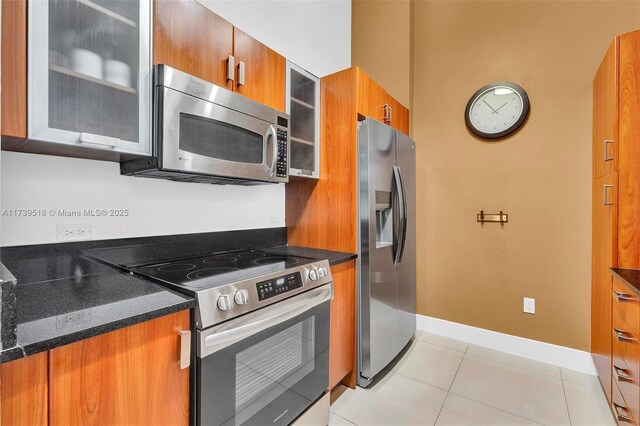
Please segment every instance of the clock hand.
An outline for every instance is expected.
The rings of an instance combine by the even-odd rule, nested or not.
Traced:
[[[481,100],[495,113],[496,111],[492,106],[483,99]]]
[[[496,113],[503,107],[509,103],[510,102],[505,102],[504,104],[499,107],[495,110]]]

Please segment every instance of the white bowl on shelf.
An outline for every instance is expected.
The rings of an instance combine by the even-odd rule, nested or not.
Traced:
[[[103,79],[103,61],[101,56],[94,52],[85,49],[75,48],[70,51],[69,58],[71,69],[76,72],[99,79]]]
[[[104,61],[104,79],[115,84],[122,85],[122,86],[131,87],[131,69],[129,65],[121,61],[113,60],[109,59]]]

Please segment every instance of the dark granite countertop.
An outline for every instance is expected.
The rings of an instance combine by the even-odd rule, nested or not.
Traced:
[[[620,278],[622,280],[640,297],[640,270],[628,269],[614,268],[610,268],[613,274]]]
[[[273,252],[317,259],[327,259],[332,266],[357,258],[355,254],[292,246],[287,246],[286,228],[266,229],[166,236],[13,247],[2,247],[2,262],[7,268],[0,267],[0,295],[2,307],[0,362],[6,362],[182,310],[195,307],[195,299],[120,270],[121,265],[142,264],[163,259],[194,256],[239,249],[265,249]],[[13,280],[9,270],[16,276]]]
[[[2,294],[2,346],[0,352],[0,363],[6,362],[115,330],[195,306],[195,299],[172,291],[148,281],[129,275],[85,257],[75,244],[50,244],[41,246],[3,247],[1,251],[3,263],[17,278],[12,299],[6,302],[4,288]]]
[[[327,259],[330,265],[332,266],[352,260],[357,258],[357,254],[351,253],[331,251],[327,250],[285,245],[271,248],[270,247],[269,251],[288,255],[306,257],[316,259],[318,260]]]

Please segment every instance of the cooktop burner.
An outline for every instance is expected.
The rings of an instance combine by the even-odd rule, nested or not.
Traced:
[[[291,267],[313,262],[313,259],[283,255],[253,250],[223,253],[216,255],[209,255],[188,259],[182,259],[130,268],[134,272],[163,282],[194,291],[240,281],[261,275],[284,270]]]

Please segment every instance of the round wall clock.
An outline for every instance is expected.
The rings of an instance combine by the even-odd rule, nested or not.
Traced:
[[[528,115],[530,107],[528,95],[522,87],[510,82],[496,82],[483,87],[473,95],[466,106],[465,119],[467,127],[477,136],[487,139],[496,139],[505,137],[516,131],[524,122]]]

